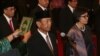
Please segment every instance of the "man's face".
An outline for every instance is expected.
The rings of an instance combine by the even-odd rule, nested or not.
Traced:
[[[15,12],[15,7],[9,7],[4,9],[4,14],[8,16],[9,17],[13,17]]]
[[[40,3],[43,7],[47,8],[49,3],[49,0],[39,0],[39,5]]]
[[[51,23],[51,18],[44,18],[39,21],[37,22],[36,23],[38,27],[41,31],[46,32],[50,31],[52,22]]]
[[[76,8],[77,6],[77,0],[73,0],[68,2],[71,7]]]

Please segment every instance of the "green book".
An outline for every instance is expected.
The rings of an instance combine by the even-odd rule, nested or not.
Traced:
[[[22,35],[30,30],[33,20],[33,18],[29,17],[23,17],[22,21],[21,22],[20,28],[21,32],[20,35]]]

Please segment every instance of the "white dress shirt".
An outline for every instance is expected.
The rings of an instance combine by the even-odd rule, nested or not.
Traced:
[[[43,5],[38,4],[38,6],[44,11],[48,9],[42,6]]]
[[[74,9],[75,8],[72,8],[69,4],[68,6],[72,13],[73,13]]]

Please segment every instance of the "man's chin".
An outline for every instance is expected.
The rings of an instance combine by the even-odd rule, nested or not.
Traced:
[[[14,17],[14,15],[13,15],[9,17]]]
[[[48,31],[52,30],[50,29],[46,30]]]

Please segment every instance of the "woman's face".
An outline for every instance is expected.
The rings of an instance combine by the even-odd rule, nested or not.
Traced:
[[[88,13],[87,12],[83,14],[80,16],[79,22],[82,24],[87,24],[88,22]]]

